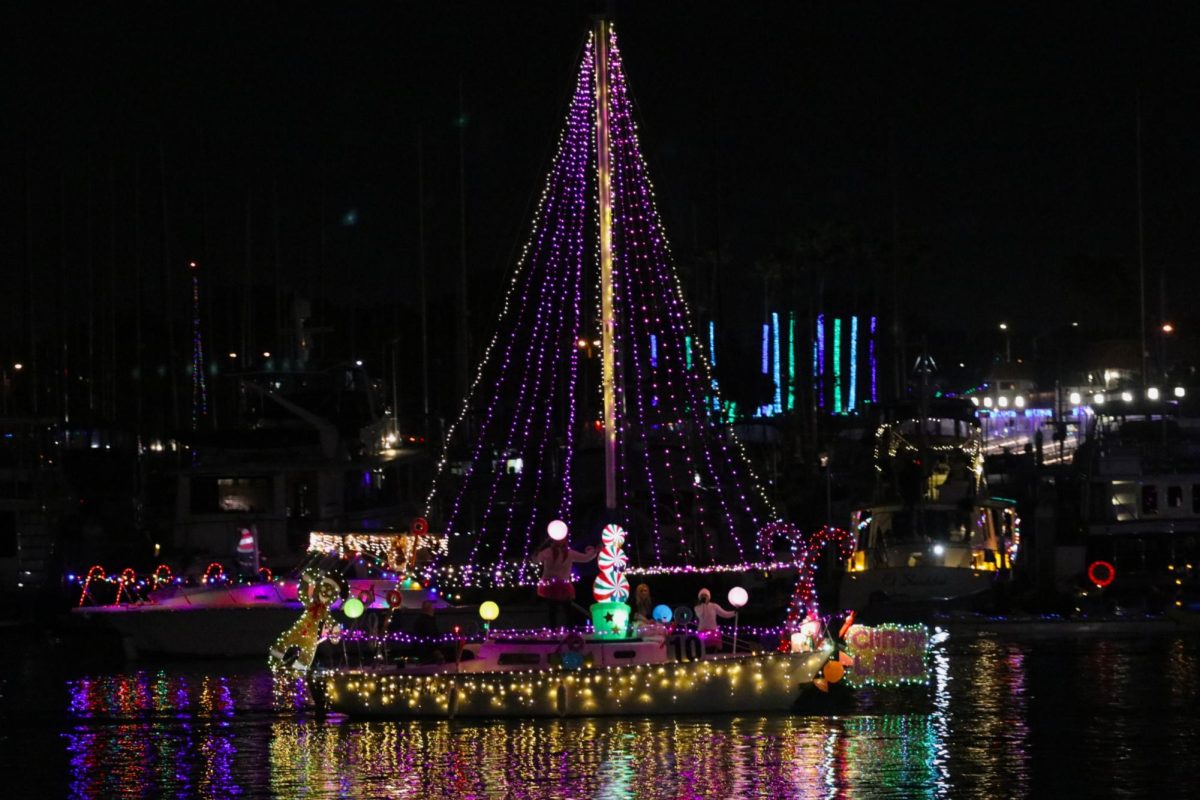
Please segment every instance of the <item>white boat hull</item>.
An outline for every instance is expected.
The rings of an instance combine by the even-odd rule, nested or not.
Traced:
[[[839,601],[841,607],[862,610],[872,603],[946,605],[965,603],[984,598],[993,591],[996,572],[977,570],[968,568],[935,566],[891,567],[883,566],[864,571],[846,573],[841,583]]]

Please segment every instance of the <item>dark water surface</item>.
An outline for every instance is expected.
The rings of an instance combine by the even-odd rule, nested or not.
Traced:
[[[172,664],[93,672],[31,647],[7,656],[0,672],[0,797],[142,798],[163,797],[453,798],[490,797],[570,798],[1015,797],[1200,797],[1200,638],[1038,640],[1034,641],[952,640],[935,652],[930,686],[859,694],[852,710],[839,714],[571,720],[358,722],[335,718],[321,722],[289,703],[277,701],[264,664]]]

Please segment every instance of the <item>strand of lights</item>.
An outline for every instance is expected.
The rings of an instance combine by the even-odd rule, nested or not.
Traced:
[[[781,369],[780,328],[778,312],[772,312],[772,316],[773,357],[774,413],[778,414],[783,412]]]
[[[849,379],[847,411],[851,412],[855,410],[857,403],[857,384],[858,362],[857,356],[858,344],[858,325],[859,319],[856,314],[850,318],[849,367]]]
[[[97,565],[91,567],[87,573],[82,588],[79,600],[76,606],[82,607],[86,599],[91,599],[89,593],[91,585],[94,580],[103,580],[107,578],[104,569]]]
[[[761,327],[761,373],[764,375],[770,375],[770,324],[764,323]]]
[[[198,264],[194,261],[189,263],[192,281],[193,332],[192,387],[192,430],[196,429],[199,419],[208,415],[208,398],[205,377],[205,370],[200,305],[200,297]]]
[[[460,586],[529,581],[538,510],[557,505],[560,518],[572,518],[575,409],[587,223],[593,219],[595,138],[594,50],[589,44],[579,72],[575,92],[527,242],[506,295],[501,315],[460,415],[451,427],[427,503],[428,514],[440,498],[444,504],[442,530],[451,537],[470,536],[464,565],[446,565],[435,572]],[[711,391],[713,412],[722,408],[715,378],[702,350],[692,353],[693,331],[638,142],[616,36],[610,38],[609,103],[613,205],[615,324],[618,409],[618,497],[623,510],[640,504],[650,519],[635,532],[653,544],[634,548],[637,559],[663,565],[670,559],[694,562],[747,561],[736,531],[743,515],[756,525],[760,506],[770,507],[740,442],[708,418],[706,395]],[[474,438],[464,470],[452,476],[447,456],[467,431]],[[480,467],[492,457],[521,464],[515,475]],[[701,539],[666,547],[668,537],[696,529]],[[553,409],[564,395],[568,398],[566,437],[558,429],[561,414]],[[560,472],[548,464],[564,437],[567,443]],[[470,408],[482,409],[474,432],[465,430]],[[709,348],[715,364],[715,326],[709,321]],[[478,501],[475,514],[466,515],[466,504]],[[569,347],[570,361],[561,357],[562,346]],[[467,531],[467,519],[479,520]]]
[[[456,644],[460,642],[473,644],[486,641],[525,644],[532,641],[559,645],[572,635],[591,635],[591,625],[580,628],[560,627],[497,629],[491,628],[485,637],[482,632],[476,631],[470,634],[454,631],[439,634],[435,636],[420,636],[404,631],[389,631],[385,633],[373,633],[363,628],[354,628],[345,631],[342,636],[344,641],[355,643],[415,646]],[[755,640],[764,643],[775,641],[788,632],[784,626],[753,626],[739,625],[739,639]],[[693,629],[674,627],[673,632],[686,632]]]
[[[635,427],[642,444],[640,455],[627,446],[622,446],[622,463],[639,456],[649,498],[648,507],[655,562],[662,563],[665,526],[683,532],[684,525],[680,486],[671,464],[673,437],[665,439],[668,446],[658,448],[661,461],[656,471],[653,461],[656,449],[650,439],[672,431],[668,412],[677,408],[674,373],[654,374],[643,366],[640,330],[661,330],[662,300],[653,290],[658,277],[649,267],[645,240],[650,237],[645,228],[654,221],[644,216],[642,204],[644,185],[638,179],[631,119],[628,108],[621,103],[624,98],[614,42],[610,42],[609,111],[614,222],[615,266],[621,277],[617,298],[622,325],[618,327],[618,340],[632,343],[628,351],[633,370],[630,376],[625,360],[621,361],[625,390],[632,390],[637,423]],[[660,379],[670,394],[664,408],[655,410]],[[634,499],[623,491],[621,499],[626,505]],[[661,486],[657,476],[666,476],[666,486]],[[646,394],[652,398],[648,408]]]
[[[794,410],[796,393],[796,316],[794,311],[789,313],[788,338],[789,345],[788,350],[788,377],[787,408],[789,412]]]
[[[833,414],[841,414],[843,410],[842,396],[841,331],[841,318],[835,318],[833,325],[833,351],[832,355],[833,391]]]
[[[710,319],[708,327],[710,358],[709,365],[714,371],[717,364],[716,354],[715,327],[715,322]],[[712,378],[711,383],[713,410],[719,412],[721,407],[718,391],[718,386],[715,374]]]
[[[614,117],[624,157],[632,167],[628,174],[637,180],[636,192],[642,202],[637,221],[645,223],[646,230],[641,239],[648,241],[652,251],[641,260],[654,270],[658,278],[649,285],[663,292],[659,307],[666,310],[668,327],[673,333],[673,349],[677,348],[691,328],[690,313],[683,299],[682,287],[654,201],[653,187],[639,146],[615,33],[612,37],[612,55]],[[724,536],[733,542],[741,558],[745,558],[744,547],[737,535],[730,502],[739,501],[751,524],[756,526],[759,513],[755,511],[738,472],[744,469],[757,496],[755,500],[773,514],[773,509],[751,467],[743,446],[732,432],[722,435],[709,424],[704,416],[694,415],[691,442],[701,452],[711,483],[702,479],[701,484],[717,495],[725,519]],[[701,384],[685,375],[681,383],[690,396],[682,407],[698,408],[704,391]],[[702,527],[710,548],[709,559],[722,552],[724,548],[715,548],[715,531]],[[692,464],[689,449],[684,451],[689,474],[699,474]],[[702,366],[710,381],[712,374],[709,365],[702,360]],[[729,451],[729,442],[737,448],[736,456]],[[718,453],[721,460],[721,469],[714,463]]]
[[[825,406],[825,384],[824,380],[825,368],[825,353],[826,349],[825,336],[825,314],[819,314],[817,318],[816,343],[814,357],[814,374],[816,378],[816,389],[818,400],[818,407],[823,410]]]
[[[714,710],[743,710],[748,707],[787,709],[796,698],[798,685],[810,682],[815,668],[828,659],[825,652],[798,654],[764,653],[717,659],[599,667],[571,670],[564,668],[485,673],[381,674],[358,670],[339,671],[325,677],[325,694],[336,710],[367,714],[427,714],[446,716],[485,714],[560,715],[572,711],[585,714],[667,712],[699,703]]]
[[[877,380],[876,331],[877,321],[877,317],[873,316],[870,319],[868,352],[870,373],[870,383],[871,403],[878,403]]]
[[[499,321],[459,416],[448,436],[426,507],[430,514],[439,495],[450,494],[453,498],[442,529],[450,536],[458,535],[464,522],[463,505],[471,495],[480,466],[495,448],[507,459],[510,442],[531,453],[543,453],[552,436],[553,412],[549,402],[558,398],[553,379],[560,363],[567,361],[568,435],[573,443],[578,365],[577,341],[581,323],[579,288],[587,212],[586,175],[591,143],[591,101],[592,51],[588,47],[576,82],[576,90],[526,243],[507,292]],[[469,546],[468,561],[493,561],[503,573],[510,547],[521,554],[516,561],[524,571],[535,526],[536,504],[517,498],[497,520],[484,514]],[[485,383],[492,387],[477,430],[470,458],[456,492],[451,489],[454,480],[447,471],[448,455],[465,429],[465,419]],[[517,489],[542,503],[559,505],[561,512],[570,506],[570,487],[548,479],[539,458],[524,459],[533,474],[527,478],[522,468]],[[493,482],[485,490],[491,506],[496,503],[507,479],[502,470],[490,470]],[[500,408],[511,414],[504,438],[498,438]],[[569,346],[569,359],[558,359],[558,351]],[[576,295],[573,304],[561,303],[563,295]],[[567,474],[574,447],[563,462]],[[528,510],[524,519],[516,516],[518,507]],[[543,418],[539,426],[532,422],[536,416]],[[570,339],[561,335],[569,327]],[[520,398],[513,408],[512,395]]]
[[[852,534],[842,529],[826,526],[811,534],[801,550],[804,563],[798,569],[797,579],[789,605],[784,625],[789,632],[798,632],[805,619],[812,615],[819,615],[819,602],[816,589],[816,573],[819,568],[818,557],[828,545],[836,546],[839,558],[846,559],[853,555],[855,538]]]

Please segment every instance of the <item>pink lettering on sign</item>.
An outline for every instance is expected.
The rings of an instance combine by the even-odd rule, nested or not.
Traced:
[[[846,634],[847,649],[853,658],[853,664],[848,672],[849,679],[859,683],[884,682],[923,682],[926,678],[926,651],[928,644],[928,633],[923,626],[889,626],[881,629],[854,624]]]

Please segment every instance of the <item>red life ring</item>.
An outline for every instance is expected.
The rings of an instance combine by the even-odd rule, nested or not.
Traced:
[[[1115,569],[1111,563],[1104,561],[1098,560],[1091,563],[1087,571],[1087,575],[1090,581],[1099,588],[1104,588],[1110,585],[1115,579]],[[1103,578],[1099,575],[1103,571]]]
[[[403,597],[400,591],[393,589],[388,592],[387,597],[387,602],[390,608],[398,608],[402,605]]]
[[[429,527],[428,520],[422,517],[418,517],[411,522],[410,529],[411,533],[415,535],[423,535],[428,533]]]

